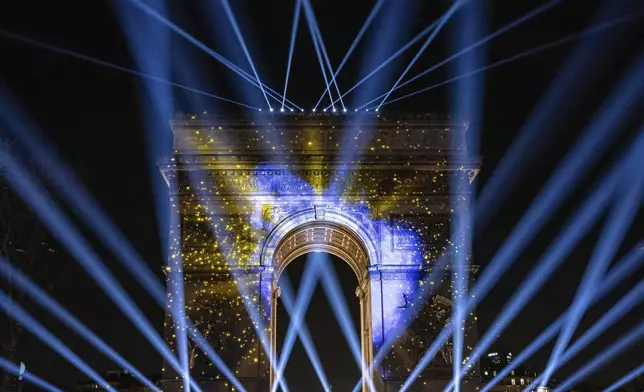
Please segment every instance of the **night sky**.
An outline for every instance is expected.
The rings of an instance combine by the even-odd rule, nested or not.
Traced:
[[[154,206],[154,190],[160,181],[149,176],[139,78],[0,37],[0,88],[7,88],[55,144],[107,212],[162,280],[163,253]],[[528,147],[534,158],[514,168],[518,174],[509,196],[499,205],[488,225],[474,239],[474,262],[484,268],[566,152],[570,149],[599,107],[641,51],[644,17],[598,34],[593,58],[579,67],[581,96],[573,102],[561,101],[561,109],[549,114],[558,125],[541,129],[538,139]],[[55,1],[21,0],[0,3],[0,29],[23,35],[130,68],[136,68],[112,4],[125,1]],[[481,144],[482,170],[475,184],[480,191],[574,48],[575,42],[485,72]],[[145,374],[160,374],[161,361],[157,353],[75,263],[64,263],[65,274],[55,289],[54,296]],[[591,171],[546,226],[478,308],[480,332],[487,328],[608,165],[640,129],[644,116],[641,100],[630,109],[621,135],[606,155],[587,163]],[[283,86],[294,1],[245,1],[231,2],[263,81],[280,92]],[[498,346],[517,353],[571,303],[578,282],[601,229],[602,219],[501,337]],[[560,5],[486,45],[488,64],[581,30],[596,20],[602,1],[564,0]],[[373,1],[312,0],[332,64],[338,64],[373,5]],[[352,385],[359,375],[347,350],[340,356],[328,348],[344,349],[344,339],[320,290],[316,292],[307,319],[335,390],[341,390],[349,370]],[[198,89],[243,101],[235,87],[242,80],[211,58],[178,38],[172,38],[172,59],[193,69]],[[312,108],[325,86],[305,24],[301,23],[296,47],[288,97],[305,108]],[[19,353],[29,369],[66,390],[72,390],[83,375],[29,335]],[[207,44],[227,56],[226,41],[235,43],[233,35],[215,38],[210,32],[208,16],[195,1],[172,2],[170,17]],[[446,10],[447,1],[397,0],[413,11],[401,23],[396,49]],[[96,240],[91,237],[108,264],[160,332],[164,313]],[[444,86],[385,107],[384,111],[447,113],[449,89]],[[487,2],[487,30],[492,32],[544,2],[500,0]],[[96,370],[110,369],[114,365],[40,311],[36,315]],[[575,368],[643,319],[644,308],[640,305],[556,376]],[[588,381],[599,385],[612,381],[638,364],[643,347],[641,342]],[[585,330],[642,277],[641,271],[588,311],[578,330]],[[409,73],[414,75],[449,55],[449,24]],[[363,74],[363,56],[372,48],[361,45],[338,78],[342,90],[351,87]],[[357,305],[354,294],[355,278],[349,267],[338,261],[335,265],[356,319]],[[287,378],[313,373],[299,343],[287,371]],[[615,16],[642,12],[643,3],[636,0],[608,0]],[[643,216],[641,209],[616,259],[625,253],[643,236]],[[405,93],[448,79],[450,68],[445,67],[405,88]],[[238,108],[216,101],[207,101],[215,113],[239,112]],[[185,93],[176,93],[175,109],[188,112],[190,99]],[[412,50],[395,63],[393,75],[399,75],[416,51]],[[551,345],[530,361],[537,367],[545,365]],[[294,263],[286,272],[296,281],[304,263]],[[346,101],[349,108],[361,103]],[[386,88],[375,88],[379,95]]]

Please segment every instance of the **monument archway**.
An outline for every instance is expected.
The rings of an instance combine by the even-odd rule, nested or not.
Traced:
[[[268,237],[262,256],[263,263],[273,275],[271,287],[271,327],[269,332],[271,345],[271,358],[277,358],[277,303],[280,293],[278,284],[279,278],[286,267],[298,257],[310,252],[324,252],[337,256],[349,265],[355,274],[358,282],[355,292],[360,304],[360,320],[359,331],[361,347],[361,368],[363,391],[367,391],[368,380],[373,380],[373,372],[369,364],[373,363],[373,353],[371,280],[369,272],[372,262],[378,258],[372,233],[349,215],[323,206],[316,206],[312,208],[301,211],[287,218],[278,224]],[[270,383],[271,389],[275,381],[274,368],[271,368]]]
[[[467,183],[476,177],[480,162],[466,155],[463,142],[467,123],[426,115],[386,119],[376,114],[349,116],[319,115],[280,115],[244,120],[181,115],[172,121],[174,154],[159,165],[168,186],[174,219],[170,228],[170,253],[175,264],[179,255],[183,287],[175,281],[168,284],[168,299],[185,301],[186,315],[222,361],[213,361],[197,343],[189,342],[190,371],[194,379],[207,392],[231,392],[230,373],[250,392],[268,391],[273,380],[271,361],[275,348],[277,279],[287,265],[300,254],[321,251],[336,255],[350,265],[360,282],[356,291],[361,304],[362,378],[371,377],[378,392],[398,390],[451,315],[450,273],[436,264],[439,259],[449,261],[457,250],[450,243],[451,218],[459,207],[453,201],[467,199],[471,193]],[[444,389],[451,379],[452,367],[449,342],[416,382],[419,391]],[[162,390],[170,392],[182,391],[180,376],[169,366],[163,366]],[[465,326],[465,347],[472,347],[477,340],[475,317],[472,313]],[[168,315],[165,325],[166,342],[175,350],[177,326]],[[463,384],[462,391],[476,391],[477,370],[473,370]],[[413,300],[428,291],[433,292],[421,308],[410,309]],[[436,281],[423,281],[429,274],[438,271]],[[214,364],[224,362],[227,373]]]

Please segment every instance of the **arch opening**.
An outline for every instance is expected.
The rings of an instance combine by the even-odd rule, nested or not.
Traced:
[[[284,377],[290,389],[296,391],[352,390],[356,382],[361,376],[361,367],[356,363],[354,349],[360,354],[360,301],[354,294],[357,283],[355,274],[345,261],[336,256],[321,252],[312,252],[297,257],[285,269],[277,282],[280,289],[280,296],[277,302],[276,313],[276,344],[278,356],[284,352],[286,335],[294,316],[286,306],[286,296],[291,295],[291,304],[303,290],[305,270],[317,263],[331,265],[336,275],[335,285],[344,301],[346,321],[342,322],[338,321],[338,305],[333,302],[319,275],[316,282],[306,311],[302,318],[306,331],[306,336],[298,336],[292,348],[287,366],[284,371]],[[348,320],[351,336],[358,341],[350,341],[345,334]]]
[[[281,235],[273,237],[273,244],[263,250],[268,251],[269,255],[263,254],[265,264],[269,260],[268,265],[272,271],[271,320],[270,337],[272,358],[279,358],[277,351],[277,304],[280,293],[278,282],[285,269],[296,259],[310,253],[327,253],[345,262],[351,269],[357,278],[357,286],[355,293],[359,307],[359,322],[357,326],[360,344],[361,374],[363,382],[363,391],[368,391],[367,387],[373,380],[373,372],[370,368],[373,356],[373,346],[370,274],[369,276],[370,254],[374,254],[372,246],[371,250],[362,238],[369,238],[364,232],[356,232],[354,228],[336,221],[321,219],[311,219],[299,224],[289,226],[287,221],[282,223],[290,230],[281,229]],[[272,387],[276,377],[275,369],[271,368],[270,383]],[[275,231],[280,232],[279,224]],[[267,261],[266,256],[271,256]],[[321,279],[327,278],[321,275]]]

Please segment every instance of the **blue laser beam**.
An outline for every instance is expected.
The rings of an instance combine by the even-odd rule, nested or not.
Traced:
[[[194,326],[190,320],[186,321],[188,332],[191,338],[195,343],[213,363],[231,383],[234,387],[241,392],[247,392],[239,380],[207,341],[198,329]]]
[[[574,331],[570,326],[571,320],[577,325],[585,309],[589,305],[592,299],[591,292],[595,290],[600,279],[603,275],[623,238],[632,221],[628,215],[638,209],[641,197],[641,190],[639,186],[640,177],[637,184],[624,202],[619,205],[604,227],[603,234],[589,264],[588,271],[581,283],[578,294],[584,297],[577,297],[567,314],[566,322],[561,334],[567,334],[565,343],[559,351],[553,350],[554,358],[559,358],[562,354]],[[558,255],[557,245],[551,247],[530,274],[530,278],[522,284],[519,290],[505,307],[493,324],[494,326],[481,338],[480,342],[472,352],[466,366],[474,364],[483,353],[492,345],[494,341],[516,316],[527,302],[545,282],[548,278],[561,263],[570,249],[591,226],[593,222],[584,222],[582,219],[576,229],[571,223],[564,231],[568,234],[558,241],[564,246],[568,246]],[[644,152],[644,137],[640,137],[639,141],[630,157],[624,164],[628,168],[633,166],[637,157]],[[596,204],[589,200],[582,208],[582,212],[579,216],[601,211],[604,207]],[[612,181],[608,184],[608,188],[616,188],[623,176],[614,175]],[[554,370],[557,362],[554,362],[546,372],[542,380],[547,380]],[[567,240],[566,236],[577,237],[573,243],[565,244]],[[599,202],[599,196],[593,197]],[[584,309],[578,310],[581,305]]]
[[[265,91],[264,92],[263,84],[255,67],[248,49],[240,29],[238,25],[233,12],[228,1],[229,0],[221,0],[222,5],[227,16],[233,28],[235,34],[249,63],[258,84],[269,108],[272,112],[272,108]]]
[[[343,98],[365,82],[374,75],[390,63],[396,59],[414,45],[431,32],[435,28],[439,21],[435,21],[419,33],[384,61],[360,80],[353,86],[341,95]],[[331,102],[334,104],[340,100],[339,99]],[[325,108],[327,109],[331,107],[331,104]]]
[[[555,171],[540,190],[537,196],[501,248],[492,259],[489,265],[476,283],[474,293],[479,302],[488,292],[512,263],[516,257],[534,237],[556,210],[564,201],[574,185],[580,181],[581,174],[587,171],[587,162],[597,156],[616,135],[620,125],[626,116],[622,111],[634,98],[644,82],[644,68],[640,69],[633,67],[598,114],[594,117],[589,128],[571,150],[564,158]],[[615,167],[621,167],[623,161],[619,161]],[[612,177],[608,176],[609,181],[616,181]],[[643,57],[636,64],[643,62]],[[619,177],[616,172],[615,178]],[[626,156],[630,156],[630,151]]]
[[[11,102],[4,94],[0,99],[7,102],[7,107],[3,106],[0,113],[2,119],[10,125],[14,132],[19,132],[18,129],[27,129],[31,128],[26,119],[25,116],[20,113],[6,112],[10,107],[15,109],[15,105],[9,106]],[[55,223],[50,223],[50,230],[57,225],[65,226],[65,230],[69,230],[65,234],[61,234],[62,237],[66,237],[65,240],[60,239],[63,244],[67,240],[67,247],[70,248],[72,243],[77,243],[79,238],[82,238],[77,230],[71,226],[71,224],[67,218],[59,211],[57,211],[59,217],[54,217],[50,218],[59,221]],[[87,244],[83,244],[77,251],[77,258],[85,268],[87,270],[94,270],[90,262],[84,262],[80,260],[80,257],[87,257],[88,259],[94,257],[98,260],[94,262],[100,264],[103,270],[97,271],[93,278],[98,281],[102,282],[105,279],[101,276],[105,273],[109,271],[98,258],[95,253],[92,252]],[[156,334],[156,333],[149,323],[142,315],[139,309],[129,309],[131,317],[140,317],[137,319],[133,318],[130,320],[141,322],[140,326],[146,328],[148,334],[145,336],[151,339],[155,339],[150,337],[155,335],[157,344],[164,342]],[[184,336],[180,341],[178,346],[185,349],[182,360],[184,378],[185,382],[185,391],[189,390],[188,364],[187,357],[187,342]],[[30,187],[34,188],[25,192],[33,192],[32,197],[37,198],[47,199],[48,195],[44,189],[45,188],[36,189],[40,186],[36,182],[32,180],[30,185],[27,180],[25,180],[25,189]],[[121,292],[116,294],[111,298],[118,304],[124,305],[123,306],[122,310],[128,308],[128,305],[134,304],[132,301],[123,290],[120,286]],[[7,156],[7,160],[2,163],[6,165],[6,168],[11,168],[10,171],[19,172],[23,169],[18,166],[15,162],[9,162],[13,159]],[[40,162],[39,165],[44,173],[49,173],[56,169],[55,165],[49,165],[49,162],[45,163]],[[156,280],[151,273],[150,275],[143,275],[144,278],[150,278],[151,280],[145,283],[149,283]],[[130,300],[130,304],[127,305],[122,302],[116,302],[124,300],[120,297],[126,297]],[[140,265],[135,265],[131,268],[140,271],[145,271]],[[43,210],[40,214],[41,220],[45,221],[44,215],[45,217],[48,213]],[[109,285],[103,285],[102,287],[104,291],[109,291],[111,290]],[[63,175],[59,179],[63,182],[71,182]],[[87,196],[86,192],[78,195],[77,199],[83,199],[83,196]],[[73,185],[72,189],[66,190],[69,192],[82,187]],[[92,207],[97,207],[87,204],[91,211],[98,211],[98,208],[90,208]],[[43,143],[39,143],[35,148],[41,148],[44,150]],[[19,136],[19,139],[28,139],[30,136]],[[109,219],[103,227],[111,225]],[[54,154],[52,160],[55,164],[57,162]],[[129,250],[133,253],[136,258],[137,254],[130,248]],[[50,155],[45,155],[39,159],[45,159]],[[15,180],[12,186],[16,187]],[[53,208],[58,208],[52,203]],[[154,344],[156,343],[153,340],[149,340]],[[87,253],[81,255],[82,251]],[[109,276],[114,280],[115,280],[113,276]],[[72,200],[74,200],[74,196],[72,196]],[[86,202],[89,200],[81,200]],[[25,198],[24,193],[22,198]],[[60,186],[64,184],[57,184]],[[44,175],[48,176],[52,178],[47,174]],[[88,197],[87,199],[92,199]]]
[[[632,174],[624,177],[623,182],[632,183],[631,188],[614,209],[600,236],[594,252],[583,276],[564,327],[561,332],[552,351],[544,372],[540,386],[546,386],[555,369],[559,366],[560,358],[572,338],[574,332],[589,306],[590,293],[594,290],[603,277],[618,249],[635,217],[634,212],[638,211],[642,201],[644,173],[640,171],[641,168],[633,163],[627,172]]]
[[[386,357],[395,342],[398,340],[409,325],[415,318],[417,314],[425,303],[427,299],[432,294],[438,289],[439,285],[432,283],[441,281],[447,270],[449,258],[444,253],[432,267],[428,275],[421,281],[423,282],[421,292],[412,302],[408,310],[401,317],[402,322],[398,323],[388,335],[379,349],[378,349],[371,365],[371,370],[376,369]],[[358,392],[362,384],[362,380],[359,380],[352,392]]]
[[[461,368],[463,365],[463,360],[464,332],[462,327],[466,321],[467,317],[467,305],[469,274],[469,257],[471,250],[471,229],[469,209],[470,200],[454,194],[451,198],[457,211],[456,216],[452,221],[451,228],[453,234],[451,239],[454,244],[456,250],[450,266],[452,286],[452,322],[459,327],[454,329],[453,350],[453,382],[456,392],[460,392],[461,374]],[[451,180],[454,184],[467,187],[467,178],[457,175],[452,176]]]
[[[461,202],[458,208],[459,212],[455,220],[457,221],[453,228],[456,236],[465,236],[466,238],[461,241],[461,245],[451,265],[452,295],[453,300],[452,315],[452,322],[459,326],[454,332],[453,347],[453,382],[456,392],[460,392],[461,372],[463,350],[464,334],[462,326],[466,320],[466,306],[467,290],[469,277],[467,265],[468,261],[467,253],[469,253],[471,245],[470,241],[471,237],[471,233],[463,233],[469,230],[469,218],[465,203]]]
[[[613,392],[621,388],[637,378],[643,374],[644,374],[644,363],[628,373],[620,379],[616,381],[602,392]]]
[[[632,21],[643,16],[644,11],[639,11],[620,18],[616,18],[606,22],[597,24],[580,32],[571,34],[562,38],[540,46],[522,52],[516,55],[500,60],[480,69],[455,77],[443,81],[390,100],[383,104],[382,106],[388,105],[401,100],[429,91],[457,80],[481,73],[515,61],[568,43],[585,36],[597,33],[604,30],[615,27],[621,24]],[[367,105],[363,105],[357,108],[359,110]],[[374,106],[366,110],[371,110],[377,108]]]
[[[573,373],[574,374],[562,382],[552,391],[554,392],[562,392],[567,390],[606,363],[625,350],[632,347],[634,343],[644,337],[644,322],[640,322],[637,326],[633,328],[619,340],[605,349],[598,355],[581,368]]]
[[[481,339],[470,355],[470,360],[466,363],[466,367],[475,363],[484,352],[522,309],[524,305],[536,292],[561,263],[569,252],[591,227],[598,214],[602,211],[610,196],[623,179],[623,176],[616,173],[619,167],[625,166],[629,173],[639,157],[644,151],[644,134],[638,138],[630,153],[612,170],[612,175],[605,182],[607,190],[600,193],[601,187],[596,188],[591,197],[584,204],[571,223],[567,224],[563,231],[563,238],[560,237],[555,245],[550,246],[544,257],[540,260],[527,279],[496,319],[492,327]],[[640,189],[636,188],[628,197],[628,202],[624,203],[627,209],[618,208],[606,225],[604,232],[606,236],[599,245],[592,262],[599,273],[603,275],[626,230],[631,222],[624,214],[632,213],[633,209],[638,206],[640,199]],[[573,317],[578,317],[578,310],[573,306],[568,313],[566,324]],[[585,299],[589,304],[592,297],[585,288],[591,282],[582,282]],[[593,289],[596,287],[599,277],[592,275],[593,282]],[[591,217],[591,221],[584,218]]]
[[[21,377],[28,382],[46,391],[51,392],[63,392],[63,391],[45,380],[34,374],[26,370]],[[4,358],[0,357],[0,368],[9,373],[14,374],[17,376],[20,372],[20,368],[19,366]]]
[[[418,79],[430,73],[448,63],[460,57],[485,44],[491,40],[517,27],[523,23],[530,20],[555,6],[563,0],[551,0],[551,1],[538,7],[521,17],[506,25],[473,44],[468,46],[418,74],[399,84],[394,90],[395,91],[400,89]],[[358,110],[366,106],[383,98],[388,93],[386,92],[359,107]]]
[[[169,305],[172,316],[174,320],[174,327],[179,358],[183,371],[184,390],[190,392],[190,387],[189,380],[190,368],[188,356],[188,344],[185,305],[185,298],[183,268],[183,259],[182,257],[180,232],[181,224],[181,217],[175,203],[171,203],[169,223],[170,225],[169,243],[171,251],[169,255],[166,271],[168,277],[169,299]]]
[[[454,329],[453,346],[453,384],[456,392],[461,392],[461,368],[463,364],[463,356],[465,333],[463,327],[467,319],[466,306],[469,281],[469,269],[472,241],[472,224],[471,205],[474,198],[474,193],[468,196],[461,195],[453,191],[450,199],[456,210],[456,216],[451,223],[452,241],[456,249],[451,265],[452,297],[452,321],[459,327]],[[456,150],[465,145],[465,157],[478,157],[479,125],[482,121],[483,77],[466,79],[452,85],[452,90],[450,95],[451,111],[457,117],[464,116],[469,122],[464,141],[454,137],[451,142],[452,149]],[[455,17],[456,20],[451,31],[451,45],[457,48],[469,44],[482,35],[485,16],[483,2],[474,2],[463,7]],[[473,69],[484,64],[484,56],[477,52],[471,52],[468,56],[464,56],[455,63],[452,71],[456,73]],[[462,175],[462,171],[456,171],[450,176],[451,186],[457,189],[467,189],[469,185],[469,178]],[[459,162],[453,162],[456,167]]]
[[[291,35],[289,47],[289,52],[287,64],[287,68],[284,89],[282,96],[282,102],[281,111],[284,107],[285,98],[287,94],[287,90],[291,68],[292,61],[294,49],[294,47],[296,40],[299,23],[300,13],[301,15],[302,1],[304,0],[296,0],[295,12],[293,18]]]
[[[425,41],[414,57],[388,92],[376,108],[377,112],[401,81],[404,78],[411,68],[426,49],[433,41],[436,36],[458,8],[467,0],[457,0],[443,16],[439,19],[438,23],[429,36]]]
[[[552,134],[566,117],[560,114],[572,110],[574,104],[580,100],[587,91],[589,85],[583,80],[590,80],[598,76],[611,57],[610,52],[615,45],[608,45],[600,38],[609,37],[607,33],[599,37],[586,36],[573,50],[557,73],[557,76],[532,112],[482,190],[477,200],[475,216],[477,216],[476,228],[479,232],[484,229],[499,207],[517,183],[521,172],[524,172],[526,165],[535,160],[540,148],[548,138],[547,134]],[[608,7],[601,7],[597,13],[601,19],[605,19]],[[615,3],[607,0],[604,5],[615,7]],[[594,64],[591,68],[583,65],[590,63]],[[567,104],[569,109],[562,110]],[[582,66],[585,72],[579,72]]]
[[[166,309],[166,292],[164,286],[137,252],[95,200],[72,170],[61,160],[49,141],[39,134],[33,124],[30,124],[20,109],[4,94],[0,93],[0,107],[14,116],[4,118],[10,126],[8,128],[24,147],[28,149],[43,174],[62,195],[64,200],[96,233],[122,264],[144,286],[146,290],[162,309]],[[215,364],[223,364],[222,360],[217,361],[213,355],[214,351],[205,340],[193,337],[199,348],[207,354]],[[225,367],[219,370],[234,384],[240,384],[233,373]]]
[[[303,323],[298,332],[303,345],[319,380],[324,390],[329,389],[330,384],[323,367],[307,326]],[[294,315],[295,310],[296,312],[293,290],[290,283],[286,277],[282,277],[282,280],[280,284],[281,293],[280,297],[284,305],[286,311],[291,319]]]
[[[322,55],[327,67],[328,67],[329,75],[332,76],[334,72],[329,58],[319,26],[317,22],[313,8],[309,0],[303,0],[304,2],[305,12],[310,24],[312,24]],[[331,85],[335,85],[336,91],[344,111],[346,112],[346,108],[342,99],[342,97],[336,80],[333,79],[328,82],[327,89],[329,89]]]
[[[260,88],[251,75],[228,60],[223,56],[210,48],[202,42],[198,40],[152,8],[139,0],[127,0],[150,16],[154,18],[191,43],[217,60],[237,74],[255,86]],[[277,95],[277,99],[278,103],[282,97],[280,94],[266,85],[262,85],[265,90]],[[301,110],[303,109],[286,98],[286,102]]]
[[[506,271],[517,256],[534,237],[565,199],[571,191],[571,187],[579,181],[579,177],[587,171],[586,162],[609,144],[611,140],[617,136],[619,127],[625,116],[622,111],[633,99],[641,84],[644,72],[635,65],[629,75],[625,77],[599,114],[595,116],[589,129],[565,158],[542,189],[509,237],[492,259],[489,266],[475,285],[477,292],[475,298],[481,299],[493,286],[501,275]],[[385,355],[390,344],[383,346],[376,357],[375,363]],[[440,269],[433,269],[432,275]],[[635,63],[641,64],[641,60]],[[613,128],[611,132],[606,131]]]
[[[337,274],[333,266],[332,261],[325,255],[321,262],[325,277],[322,281],[322,284],[334,314],[339,324],[353,356],[360,369],[365,373],[364,370],[368,369],[369,364],[364,363],[362,358],[360,341],[356,332],[356,329],[351,318],[350,313],[338,282]],[[367,380],[370,391],[377,391],[370,376]]]
[[[470,355],[470,359],[465,366],[465,370],[477,359],[503,329],[513,318],[523,305],[536,291],[589,229],[598,218],[599,212],[605,208],[620,178],[619,170],[644,151],[644,134],[641,134],[634,145],[618,160],[586,201],[562,231],[563,238],[558,237],[555,243],[549,247],[545,255],[534,269],[536,273],[524,284],[505,307],[491,330],[488,331]],[[531,217],[531,214],[548,206],[541,203],[549,197],[542,199],[541,195],[560,180],[573,174],[569,171],[568,156],[560,167],[537,197],[537,204],[533,203],[503,246],[493,258],[489,266],[471,290],[472,296],[469,300],[466,312],[474,308],[491,289],[501,275],[510,266],[517,254],[536,233],[541,225],[545,224],[545,216],[541,215]],[[438,350],[451,334],[453,325],[446,326],[416,367],[408,377],[404,385],[408,389],[433,358]],[[532,225],[524,227],[523,224],[531,221]],[[555,188],[554,193],[562,189]]]
[[[319,275],[319,268],[318,263],[307,259],[307,263],[305,269],[295,302],[294,308],[294,312],[289,325],[281,352],[275,376],[275,380],[272,388],[272,392],[276,392],[278,387],[282,382],[284,370],[287,364],[299,330],[304,321],[305,314],[311,300]],[[318,253],[312,253],[309,257],[317,258]],[[285,390],[284,385],[281,389]]]
[[[550,377],[559,368],[571,360],[577,354],[591,343],[595,339],[627,313],[644,299],[644,282],[641,282],[632,289],[616,304],[607,312],[567,349],[561,354],[559,359],[549,373],[544,372],[534,380],[526,389],[531,390],[539,384],[546,384],[546,379]],[[573,312],[568,311],[567,317]],[[565,323],[562,323],[565,330]]]
[[[331,79],[330,83],[334,83],[337,76],[340,72],[356,48],[358,44],[369,27],[375,18],[377,14],[382,7],[386,0],[378,0],[370,12],[367,18],[356,36],[353,41],[335,72],[332,72]],[[320,104],[326,92],[326,89],[321,95],[319,99],[314,107],[316,109]]]
[[[493,325],[483,336],[470,354],[470,358],[462,369],[464,374],[470,366],[474,364],[495,341],[498,337],[518,314],[525,305],[562,263],[575,246],[585,235],[590,229],[608,203],[614,191],[609,184],[608,191],[601,188],[595,191],[573,218],[564,228],[554,244],[549,247],[546,253],[528,275],[528,279],[522,283],[518,291],[512,297],[492,324]],[[427,361],[421,361],[422,365],[421,370],[432,358],[427,357]],[[450,384],[445,390],[448,391],[454,386]]]
[[[167,80],[102,60],[77,52],[47,43],[22,35],[4,30],[0,30],[0,37],[12,40],[52,52],[72,57],[98,65],[116,70],[153,81],[171,86],[205,96],[255,110],[259,110],[259,108],[217,95],[209,93],[204,91]]]
[[[244,277],[238,271],[240,264],[235,264],[234,260],[227,256],[230,250],[230,246],[224,241],[218,241],[219,246],[223,249],[222,254],[239,291],[240,292],[243,304],[252,322],[253,327],[258,335],[260,343],[267,354],[272,352],[265,333],[265,323],[263,322],[258,310],[250,299],[252,296],[244,283]],[[200,185],[201,180],[197,177],[195,172],[190,171],[188,175],[193,189],[197,191],[197,196],[201,205],[209,206],[206,209],[212,211],[216,209],[211,204],[207,196]],[[226,238],[223,230],[216,224],[210,224],[209,228],[214,238]],[[274,371],[277,371],[277,363],[271,358],[269,362]],[[177,193],[177,185],[176,180],[171,183],[173,193]],[[283,390],[288,391],[285,380],[282,380]]]
[[[77,211],[86,224],[98,234],[99,239],[103,241],[107,248],[114,253],[122,264],[132,275],[136,277],[161,307],[165,307],[166,303],[165,290],[159,279],[141,257],[131,244],[119,230],[109,216],[102,209],[72,169],[62,161],[50,142],[38,132],[36,125],[31,122],[19,106],[4,92],[0,92],[0,118],[8,125],[7,129],[20,143],[28,151],[43,175],[63,197],[63,199],[72,210]]]
[[[0,290],[0,306],[7,315],[13,318],[36,336],[49,347],[67,360],[78,369],[99,384],[108,391],[113,392],[117,391],[102,377],[69,348],[17,304],[2,290]]]
[[[0,170],[14,189],[33,210],[57,240],[67,248],[70,253],[120,309],[161,354],[175,370],[182,374],[181,366],[161,337],[157,333],[138,307],[79,232],[62,212],[46,190],[32,178],[15,160],[9,151],[5,151],[0,158]],[[197,391],[202,391],[192,379],[192,387]]]
[[[325,82],[326,90],[332,103],[331,106],[334,112],[336,110],[332,95],[330,90],[330,86],[326,72],[326,69],[323,60],[322,50],[320,46],[321,43],[319,39],[316,31],[316,27],[313,15],[307,0],[303,0],[304,2],[304,10],[311,37],[313,41],[315,50],[324,80]],[[330,72],[332,73],[332,68]]]
[[[52,314],[70,328],[85,339],[105,355],[131,374],[145,385],[149,387],[152,391],[160,392],[159,388],[135,367],[101,339],[60,304],[41,289],[20,271],[5,260],[0,257],[0,276],[35,300],[40,306]]]
[[[504,368],[486,385],[482,388],[482,392],[487,392],[496,385],[514,369],[521,365],[552,339],[564,324],[568,310],[562,314],[545,330],[536,338]],[[592,303],[594,304],[612,290],[641,266],[644,258],[642,252],[637,248],[633,250],[611,269],[602,283],[592,294]],[[622,306],[618,303],[613,308],[626,312],[631,309]],[[619,301],[627,303],[629,307],[631,302],[627,301]]]

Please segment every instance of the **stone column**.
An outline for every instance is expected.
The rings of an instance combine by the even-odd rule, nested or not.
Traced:
[[[371,299],[371,288],[369,278],[364,278],[356,289],[355,293],[359,300],[360,304],[360,310],[361,320],[360,324],[361,346],[361,354],[362,362],[361,366],[362,372],[362,392],[369,392],[368,381],[374,379],[374,372],[372,367],[373,359],[373,353],[372,314],[370,305]]]

